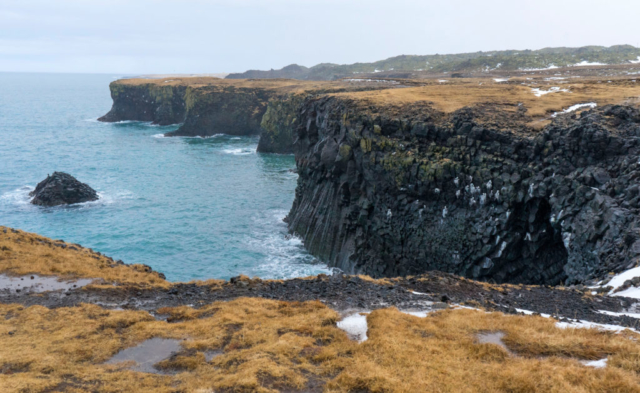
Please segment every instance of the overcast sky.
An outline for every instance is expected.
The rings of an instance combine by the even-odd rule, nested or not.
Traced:
[[[346,63],[374,61],[402,54],[452,53],[508,49],[538,49],[543,47],[628,44],[640,46],[640,0],[480,0],[398,0],[388,1],[366,0],[33,0],[0,0],[0,71],[117,73],[132,74],[161,73],[212,73],[277,68],[293,63],[311,66],[321,62]]]

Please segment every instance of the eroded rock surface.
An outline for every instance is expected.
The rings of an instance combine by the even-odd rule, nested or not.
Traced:
[[[32,204],[43,206],[52,206],[63,205],[95,201],[99,199],[97,192],[85,183],[81,183],[71,175],[61,172],[54,172],[36,186],[35,190],[30,193],[33,198],[31,201]]]
[[[640,255],[639,219],[640,191],[637,180],[640,175],[640,112],[631,106],[609,106],[571,116],[559,116],[541,132],[535,132],[527,125],[530,120],[522,107],[506,110],[484,105],[463,108],[448,114],[436,110],[427,103],[416,103],[398,107],[364,107],[356,102],[336,96],[307,101],[297,128],[296,158],[300,176],[294,204],[288,217],[289,229],[301,236],[310,252],[349,273],[361,272],[379,277],[422,273],[429,270],[447,271],[469,277],[500,282],[550,284],[582,282],[637,265]]]

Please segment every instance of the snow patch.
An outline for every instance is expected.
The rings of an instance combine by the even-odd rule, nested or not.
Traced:
[[[506,82],[510,79],[508,78],[494,78],[494,81],[500,83],[502,82]]]
[[[640,266],[628,270],[613,276],[613,278],[605,285],[613,287],[612,291],[609,294],[620,296],[619,293],[613,294],[613,290],[614,290],[620,287],[628,280],[630,280],[636,277],[640,277]]]
[[[363,342],[368,339],[367,334],[368,327],[366,317],[368,313],[356,313],[346,317],[337,323],[337,327],[346,332],[351,340],[355,340],[359,342]]]
[[[605,358],[603,359],[592,361],[581,361],[582,364],[589,367],[599,368],[603,368],[606,367],[608,358]]]
[[[533,93],[536,97],[540,97],[547,94],[554,93],[565,92],[569,92],[569,90],[567,89],[562,89],[559,87],[552,87],[548,90],[543,90],[539,88],[533,88],[531,89]]]
[[[574,64],[573,66],[603,66],[607,65],[607,64],[595,62],[589,62],[585,60],[584,60],[579,63]]]
[[[555,112],[554,114],[550,115],[555,118],[559,114],[564,114],[576,111],[577,110],[583,108],[593,108],[597,107],[597,103],[592,102],[590,103],[576,104],[566,109],[561,112]]]

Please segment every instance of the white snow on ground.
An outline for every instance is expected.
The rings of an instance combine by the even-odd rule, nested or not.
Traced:
[[[400,310],[402,313],[414,316],[421,318],[425,318],[432,310],[416,311],[406,311]]]
[[[367,334],[368,327],[367,326],[366,313],[356,313],[342,319],[342,320],[337,323],[337,327],[343,330],[348,334],[350,338],[359,342],[363,342],[368,339]]]
[[[585,107],[593,108],[597,107],[597,103],[586,103],[582,104],[577,104],[570,107],[566,109],[561,112],[555,112],[551,117],[555,117],[559,114],[564,114],[572,112],[582,108],[587,108]]]
[[[597,368],[602,368],[606,367],[608,358],[603,358],[605,359],[602,359],[594,361],[581,361],[582,364],[586,366]]]
[[[505,82],[509,80],[509,78],[494,78],[494,81],[499,83],[501,82]]]
[[[640,266],[639,266],[618,274],[616,275],[607,283],[604,285],[613,287],[613,290],[608,294],[612,295],[614,290],[623,285],[625,281],[632,279],[640,276]]]
[[[426,295],[428,294],[424,293],[413,291],[409,291],[412,293],[416,295]]]
[[[445,83],[448,81],[446,80],[438,80],[439,83]]]
[[[557,80],[564,80],[567,78],[563,77],[551,77],[543,79],[546,81]]]
[[[604,310],[600,310],[597,312],[604,314],[614,316],[628,316],[633,318],[640,319],[640,313],[631,313],[619,312],[615,312]]]
[[[541,71],[554,69],[559,68],[559,67],[552,64],[549,67],[545,68],[529,68],[519,69],[522,71]]]
[[[602,66],[607,65],[607,64],[595,62],[589,62],[585,60],[584,60],[579,63],[574,64],[573,66]]]
[[[560,328],[592,328],[606,331],[619,332],[623,331],[627,329],[636,332],[638,332],[634,329],[618,325],[602,324],[586,321],[575,321],[573,322],[557,322],[556,326]]]
[[[548,90],[542,90],[539,88],[532,88],[533,93],[536,97],[540,97],[547,94],[552,93],[565,92],[569,92],[569,90],[567,89],[562,89],[559,87],[552,87]]]
[[[346,81],[353,82],[369,82],[388,83],[397,84],[400,82],[390,80],[370,79],[346,79]]]
[[[640,288],[636,287],[630,287],[629,289],[619,292],[612,294],[612,296],[620,296],[638,299],[640,299]]]
[[[593,328],[607,331],[620,332],[626,329],[636,332],[639,332],[634,329],[617,325],[602,324],[586,321],[576,320],[572,322],[556,322],[556,327],[561,328]],[[515,308],[518,311],[531,316],[534,312],[528,310],[520,309]],[[552,317],[548,314],[541,313],[540,316],[547,318]]]
[[[640,56],[638,56],[637,60],[630,60],[630,62],[636,64],[640,63]]]

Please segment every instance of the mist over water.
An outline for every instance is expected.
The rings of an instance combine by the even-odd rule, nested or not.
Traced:
[[[212,278],[227,278],[240,274],[270,278],[285,278],[330,272],[328,268],[307,253],[298,238],[288,236],[283,221],[293,201],[297,175],[290,170],[296,167],[293,156],[255,153],[258,138],[220,135],[212,138],[163,138],[161,134],[175,130],[175,126],[161,127],[139,122],[101,123],[94,120],[110,109],[111,101],[107,85],[117,77],[110,75],[34,74],[0,73],[0,224],[83,245],[129,263],[144,263],[165,274],[169,280],[181,281]],[[65,207],[43,208],[29,204],[28,194],[38,182],[54,171],[67,172],[96,189],[101,197],[99,201]]]

